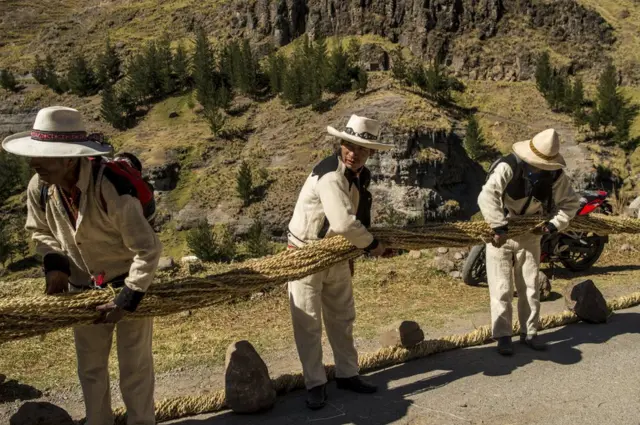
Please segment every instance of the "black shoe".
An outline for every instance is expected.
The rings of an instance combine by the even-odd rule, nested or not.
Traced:
[[[312,410],[318,410],[324,407],[327,401],[327,397],[326,384],[323,384],[309,389],[306,402],[307,407]]]
[[[359,375],[357,375],[349,378],[336,378],[337,388],[341,389],[348,390],[358,393],[369,394],[377,392],[377,387],[364,381]]]
[[[520,342],[526,345],[532,349],[538,351],[545,351],[547,348],[547,344],[539,340],[537,335],[528,336],[524,334],[520,334]]]
[[[513,349],[512,338],[509,336],[503,336],[505,337],[501,337],[497,338],[497,349],[498,353],[504,356],[509,356],[513,355]]]

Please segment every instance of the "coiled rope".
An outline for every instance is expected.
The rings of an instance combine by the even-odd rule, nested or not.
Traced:
[[[481,345],[490,341],[491,335],[491,326],[483,326],[467,334],[448,336],[434,340],[426,340],[411,348],[405,348],[398,346],[383,348],[374,353],[363,354],[359,358],[360,372],[365,373],[451,350]],[[219,390],[206,395],[177,397],[156,402],[156,421],[164,421],[220,411],[226,408],[224,390]],[[282,375],[272,381],[277,393],[283,395],[292,391],[304,388],[304,379],[301,373]],[[561,313],[544,316],[540,320],[540,330],[550,329],[578,322],[580,319],[572,312],[566,311]],[[611,311],[625,309],[633,306],[640,305],[640,291],[632,294],[608,301],[607,305]],[[114,411],[117,425],[125,425],[126,420],[125,410],[121,408]],[[334,365],[327,365],[326,370],[329,381],[334,379]],[[513,329],[513,335],[518,335],[520,331],[519,321],[514,320]]]
[[[146,316],[161,316],[210,306],[238,298],[321,271],[339,263],[362,255],[363,251],[354,247],[343,237],[333,237],[310,244],[301,249],[284,251],[276,255],[241,263],[231,271],[202,278],[189,277],[170,283],[157,283],[152,286],[135,313],[127,319]],[[60,329],[81,324],[91,324],[99,317],[95,307],[113,300],[113,292],[105,290],[95,290],[72,295],[68,294],[53,296],[9,296],[0,300],[0,343],[44,334]],[[419,227],[401,229],[391,228],[381,228],[372,230],[376,237],[388,246],[397,249],[421,249],[443,247],[462,247],[477,244],[489,239],[493,233],[486,223],[478,222],[435,223]],[[640,233],[640,220],[600,215],[591,215],[572,219],[571,230],[579,232],[593,232],[599,235],[626,233]],[[509,235],[515,237],[531,232],[542,223],[540,217],[518,217],[510,222]]]

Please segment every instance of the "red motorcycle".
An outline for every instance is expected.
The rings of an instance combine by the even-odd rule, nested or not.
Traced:
[[[605,245],[608,241],[608,237],[590,233],[567,231],[543,236],[541,242],[541,263],[560,263],[569,270],[577,272],[587,270],[598,260],[602,253]],[[486,270],[486,245],[482,244],[472,248],[463,268],[463,279],[466,284],[474,286],[487,281]],[[580,209],[577,214],[583,216],[595,212],[609,215],[614,211],[607,199],[608,195],[607,191],[583,191],[581,195]]]

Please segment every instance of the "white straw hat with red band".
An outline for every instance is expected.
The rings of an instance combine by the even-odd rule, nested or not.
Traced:
[[[54,106],[41,109],[38,113],[33,126],[33,130],[15,134],[4,139],[1,147],[6,151],[16,155],[28,157],[48,157],[55,158],[100,156],[110,154],[113,149],[111,145],[105,143],[101,134],[88,134],[85,129],[81,114],[75,109],[59,106]]]

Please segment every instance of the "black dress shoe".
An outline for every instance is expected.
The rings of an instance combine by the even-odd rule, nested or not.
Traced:
[[[504,356],[509,356],[513,355],[513,349],[512,338],[509,336],[503,336],[505,337],[501,337],[497,338],[497,349],[498,353]]]
[[[324,407],[327,401],[327,397],[326,384],[323,384],[309,389],[306,402],[307,407],[312,410],[318,410]]]
[[[359,375],[357,375],[349,378],[336,378],[337,387],[340,389],[349,390],[358,393],[369,394],[377,392],[377,387],[364,381]]]
[[[526,345],[532,349],[538,351],[545,351],[547,348],[547,344],[539,340],[537,335],[528,336],[525,334],[520,334],[520,342]]]

